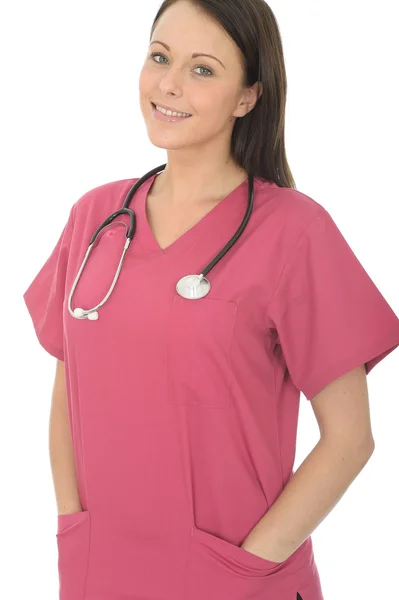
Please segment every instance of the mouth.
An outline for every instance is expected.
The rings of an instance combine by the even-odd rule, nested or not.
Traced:
[[[157,115],[161,115],[169,119],[176,119],[181,120],[186,119],[191,117],[192,115],[188,113],[183,113],[181,114],[186,114],[190,116],[185,116],[167,115],[156,108],[156,104],[152,102],[149,103],[152,105],[153,112],[157,114]],[[183,112],[181,111],[174,111],[170,110],[170,112]],[[162,105],[158,105],[162,108],[163,108]],[[164,109],[167,110],[169,109]]]

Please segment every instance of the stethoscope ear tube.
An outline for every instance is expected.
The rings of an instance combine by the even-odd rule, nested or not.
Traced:
[[[98,310],[107,300],[115,287],[123,262],[126,252],[130,245],[132,239],[127,237],[119,264],[110,288],[103,300],[96,306],[91,309],[86,310],[78,307],[73,310],[71,306],[72,298],[74,292],[82,273],[84,267],[90,255],[93,248],[94,242],[91,242],[85,256],[71,289],[68,300],[68,309],[70,314],[75,317],[81,319],[86,318],[90,320],[98,320]]]

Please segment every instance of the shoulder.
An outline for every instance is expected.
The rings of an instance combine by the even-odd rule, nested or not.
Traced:
[[[313,230],[312,224],[316,223],[321,218],[330,217],[328,211],[314,198],[296,189],[281,187],[272,182],[257,178],[255,205],[256,209],[258,225],[261,232],[261,238],[270,242],[264,246],[272,245],[278,249],[278,259],[283,265],[299,241],[306,233]]]
[[[84,193],[78,199],[73,205],[72,209],[75,218],[85,217],[95,210],[96,212],[104,210],[105,212],[109,211],[109,215],[114,210],[116,210],[122,206],[128,191],[131,187],[140,178],[128,178],[104,183],[92,188]]]
[[[326,209],[317,201],[312,197],[296,189],[284,187],[279,187],[276,183],[257,178],[256,181],[256,191],[261,199],[257,202],[259,206],[263,205],[277,214],[278,217],[285,222],[289,221],[295,223],[300,227],[305,225],[318,216],[326,212]]]

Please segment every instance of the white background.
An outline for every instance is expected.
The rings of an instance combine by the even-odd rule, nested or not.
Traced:
[[[138,76],[148,47],[150,27],[160,1],[81,1],[63,2],[5,2],[1,4],[0,25],[1,63],[1,317],[1,351],[2,415],[0,427],[1,485],[1,564],[0,597],[10,600],[26,598],[53,600],[58,597],[56,534],[57,513],[48,452],[48,422],[56,359],[46,353],[38,343],[22,295],[54,247],[73,203],[86,191],[109,181],[140,176],[167,161],[166,151],[150,145],[139,105]],[[275,0],[269,3],[277,18],[283,39],[288,81],[286,132],[287,157],[299,190],[313,198],[329,211],[364,267],[399,316],[398,257],[398,108],[396,3],[388,0],[319,2],[315,1]],[[334,509],[312,534],[314,550],[326,600],[371,600],[395,597],[398,592],[398,431],[399,415],[397,374],[399,366],[399,352],[395,351],[382,361],[368,377],[375,450],[373,456]],[[302,395],[295,470],[316,443],[319,431],[310,404]]]

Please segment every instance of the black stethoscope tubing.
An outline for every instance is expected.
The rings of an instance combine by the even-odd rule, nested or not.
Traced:
[[[147,179],[164,170],[168,163],[153,169],[140,178],[131,188],[128,193],[124,202],[123,207],[112,214],[100,225],[93,235],[90,241],[90,245],[93,244],[101,230],[109,224],[118,216],[122,214],[128,214],[131,222],[126,234],[126,238],[132,239],[136,229],[136,218],[135,214],[129,207],[132,199],[135,193]],[[248,175],[248,203],[246,212],[244,218],[237,231],[231,239],[212,261],[202,270],[201,274],[204,278],[210,271],[224,256],[240,237],[244,230],[248,222],[253,209],[254,197],[254,179],[252,175]]]
[[[98,320],[99,316],[97,309],[103,305],[109,297],[113,290],[120,273],[125,254],[130,245],[136,230],[136,216],[133,210],[128,208],[135,193],[146,180],[165,169],[167,163],[149,171],[132,186],[127,195],[122,208],[113,213],[97,228],[90,241],[88,249],[71,289],[68,301],[68,309],[71,316],[80,319]],[[105,298],[95,307],[91,309],[76,308],[72,310],[72,297],[85,265],[90,255],[98,234],[117,217],[123,214],[128,214],[130,223],[127,229],[125,246],[113,282]],[[202,271],[200,275],[189,275],[182,277],[176,285],[176,289],[180,296],[189,299],[200,299],[210,292],[211,285],[206,276],[209,272],[221,259],[235,243],[241,235],[247,224],[253,208],[254,200],[254,175],[248,175],[248,205],[244,218],[237,231],[231,239],[217,255]]]

